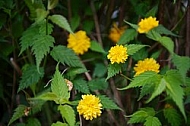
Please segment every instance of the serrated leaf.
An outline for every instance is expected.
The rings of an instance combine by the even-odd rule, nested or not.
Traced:
[[[49,35],[44,35],[40,34],[42,35],[38,34],[40,35],[35,35],[35,38],[32,44],[32,50],[34,54],[36,59],[36,63],[38,71],[39,71],[39,67],[41,62],[45,55],[47,55],[48,52],[49,54],[50,48],[51,47],[55,46],[53,44],[55,41],[53,37]]]
[[[50,35],[52,33],[53,29],[53,25],[49,23],[45,20],[40,24],[39,25],[39,33],[45,35]]]
[[[185,120],[187,120],[183,104],[183,99],[184,93],[182,87],[179,85],[181,85],[181,81],[177,78],[179,78],[178,75],[180,75],[176,72],[178,71],[172,70],[168,71],[167,70],[166,76],[165,74],[164,78],[166,81],[167,82],[166,87],[166,91],[171,97],[176,104],[179,108],[179,109],[183,115]]]
[[[182,121],[180,114],[178,113],[176,109],[172,108],[166,108],[162,111],[164,112],[164,117],[169,121],[167,122],[171,124],[171,126],[180,126],[180,125]]]
[[[173,52],[174,50],[174,43],[171,38],[164,36],[160,38],[159,42],[172,54],[175,52]]]
[[[27,30],[23,32],[22,36],[20,40],[21,49],[19,55],[23,53],[23,51],[24,51],[32,45],[33,41],[33,39],[32,39],[35,35],[39,34],[39,31],[37,26],[32,25],[31,27],[27,28]]]
[[[24,114],[24,110],[28,107],[24,105],[19,105],[15,110],[14,114],[13,115],[8,124],[8,126],[15,121],[21,117],[24,116],[25,112]]]
[[[71,81],[73,77],[74,79],[77,74],[81,74],[86,72],[88,71],[84,68],[78,67],[73,67],[69,68],[69,69],[67,73],[67,77],[68,75],[71,79]]]
[[[113,63],[115,64],[109,64],[108,67],[108,74],[106,80],[107,80],[112,77],[119,73],[121,70],[121,65],[119,64]]]
[[[159,78],[159,76],[156,72],[150,71],[146,71],[148,72],[145,72],[133,78],[133,79],[128,86],[127,86],[123,88],[118,89],[120,90],[126,90],[130,88],[140,87],[145,85],[146,84],[152,83],[156,83]]]
[[[61,62],[63,64],[67,64],[68,66],[75,67],[80,67],[85,68],[84,66],[77,55],[73,52],[74,51],[64,46],[58,45],[60,46],[55,46],[51,52],[50,54],[57,62]]]
[[[51,88],[52,92],[57,95],[58,98],[60,98],[60,100],[68,100],[70,96],[70,94],[68,90],[68,88],[63,76],[61,74],[58,69],[58,65],[57,64],[55,73],[52,79]]]
[[[35,20],[36,23],[38,23],[42,21],[46,18],[49,13],[49,10],[45,11],[47,10],[40,8],[38,8],[34,11],[36,11],[36,16],[37,16]]]
[[[140,91],[140,95],[138,99],[138,101],[143,97],[148,94],[152,93],[154,89],[154,83],[149,83],[151,84],[147,84],[143,86],[142,87]]]
[[[76,14],[72,16],[71,19],[70,23],[72,31],[75,31],[78,26],[80,25],[80,20],[81,22],[80,16],[77,14]]]
[[[44,75],[44,69],[42,68],[40,68],[40,74],[37,70],[36,67],[37,66],[31,65],[27,67],[25,71],[23,71],[23,72],[20,83],[19,82],[19,86],[18,93],[21,89],[22,90],[32,85],[37,83]]]
[[[157,32],[153,29],[151,30],[147,33],[146,34],[147,37],[153,40],[158,41],[160,40],[162,36]]]
[[[114,101],[104,95],[100,95],[98,96],[101,101],[100,101],[103,106],[103,108],[108,109],[115,109],[120,110],[122,109],[115,104],[117,103],[114,103]]]
[[[82,79],[75,79],[77,80],[73,80],[73,84],[75,89],[81,92],[86,94],[90,93],[88,85],[86,81]]]
[[[27,121],[27,122],[26,126],[41,126],[41,125],[40,121],[36,118],[29,118]]]
[[[137,36],[137,31],[134,29],[127,29],[122,35],[119,40],[118,43],[119,44],[126,44],[130,42],[132,40]]]
[[[91,41],[90,49],[93,51],[103,53],[105,53],[104,49],[103,49],[97,41]]]
[[[56,94],[52,92],[46,92],[44,93],[43,93],[40,95],[33,98],[29,98],[29,100],[43,100],[47,101],[47,100],[51,101],[55,101],[59,99],[58,98]]]
[[[69,125],[70,126],[75,126],[76,121],[75,117],[75,113],[72,107],[68,105],[60,105],[58,108],[58,109],[60,112],[62,116],[62,118],[64,118],[67,122]]]
[[[60,27],[68,31],[68,32],[73,33],[68,22],[66,18],[61,15],[51,15],[53,16],[49,16],[49,18],[52,22],[56,24]]]
[[[185,80],[187,72],[190,68],[190,58],[186,56],[183,56],[173,55],[172,60],[174,64],[177,68],[178,69],[180,74],[181,74],[181,78],[182,76],[184,83],[185,81]]]
[[[109,83],[105,82],[105,78],[96,78],[98,79],[94,79],[88,82],[89,87],[91,91],[98,90],[106,90],[108,86],[108,84]]]
[[[162,79],[157,81],[159,83],[155,83],[154,88],[154,90],[151,96],[146,102],[147,104],[149,102],[157,96],[159,95],[165,90],[167,82],[166,81],[163,77]]]
[[[158,26],[153,29],[160,34],[170,35],[175,37],[179,37],[179,36],[173,33],[162,25],[163,24],[159,24]]]
[[[125,45],[126,48],[127,46],[127,53],[128,55],[132,55],[144,47],[148,45],[144,45],[132,44],[128,44],[130,45]]]
[[[57,122],[52,124],[51,126],[70,126],[66,123],[63,123],[59,121],[57,121]]]
[[[158,118],[156,117],[150,116],[146,118],[146,122],[143,124],[146,126],[162,126],[162,125]]]
[[[138,25],[134,24],[131,23],[124,20],[125,24],[126,23],[136,30],[138,29]]]

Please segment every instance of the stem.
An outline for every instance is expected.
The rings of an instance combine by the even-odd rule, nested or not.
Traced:
[[[126,76],[121,73],[120,74],[121,76],[128,80],[133,81],[132,79]]]
[[[52,124],[52,119],[50,110],[49,105],[47,102],[44,106],[45,112],[45,116],[46,114],[48,124]]]

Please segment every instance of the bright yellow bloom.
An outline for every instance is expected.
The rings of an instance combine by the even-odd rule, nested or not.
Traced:
[[[102,104],[100,103],[100,99],[94,95],[90,94],[86,94],[88,95],[82,95],[82,99],[79,102],[78,107],[77,105],[77,110],[79,113],[79,115],[83,115],[83,117],[87,120],[93,120],[91,119],[96,118],[101,115]]]
[[[142,20],[138,23],[139,28],[138,29],[139,34],[140,33],[146,33],[152,29],[153,28],[158,26],[159,25],[159,21],[156,21],[156,18],[154,18],[151,16],[149,17],[144,19],[140,19]]]
[[[70,34],[67,40],[68,42],[68,43],[67,47],[73,49],[75,53],[79,55],[80,54],[82,55],[83,54],[88,51],[88,50],[90,46],[90,38],[88,38],[85,31],[79,31],[74,34]]]
[[[117,43],[119,40],[121,36],[124,32],[126,28],[125,26],[123,27],[118,28],[117,24],[115,23],[113,23],[113,26],[110,30],[109,36],[108,36],[113,42]]]
[[[124,63],[128,57],[127,51],[127,47],[125,47],[122,45],[117,45],[113,47],[111,47],[110,51],[109,49],[109,54],[107,56],[108,60],[109,58],[111,62],[111,64],[118,63]]]
[[[157,74],[159,71],[160,65],[157,63],[156,62],[153,58],[148,58],[144,59],[142,62],[142,60],[138,61],[139,62],[135,65],[134,69],[136,73],[135,76],[136,76],[146,71],[155,71]]]

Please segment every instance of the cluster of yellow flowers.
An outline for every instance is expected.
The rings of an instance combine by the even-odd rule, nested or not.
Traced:
[[[100,103],[100,99],[94,95],[90,94],[86,94],[88,95],[82,95],[82,99],[79,102],[78,107],[77,105],[77,110],[79,113],[79,115],[83,115],[83,117],[87,120],[93,120],[91,119],[96,118],[101,115],[102,104]]]

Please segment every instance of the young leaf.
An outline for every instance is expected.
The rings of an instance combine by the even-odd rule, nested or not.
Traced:
[[[181,116],[177,111],[176,109],[172,108],[165,108],[163,112],[164,112],[164,117],[169,121],[167,122],[171,124],[171,126],[180,126],[180,125],[182,121]]]
[[[126,48],[127,46],[127,53],[128,55],[132,55],[144,47],[148,45],[144,45],[132,44],[128,44],[130,45],[125,45]]]
[[[172,54],[175,52],[173,52],[174,50],[174,43],[171,38],[164,36],[160,38],[159,42]]]
[[[145,121],[144,126],[162,126],[162,125],[158,118],[156,117],[150,116],[146,118],[146,123]]]
[[[69,125],[70,126],[75,126],[76,121],[75,117],[75,113],[72,107],[68,105],[60,105],[58,108],[58,109],[60,112],[62,116],[62,118],[64,118],[67,122]]]
[[[165,90],[167,82],[166,81],[163,77],[160,81],[156,81],[158,82],[154,84],[156,85],[154,85],[155,87],[153,92],[151,96],[146,102],[147,104],[149,102],[157,96],[159,95]]]
[[[83,93],[87,93],[86,94],[90,93],[89,88],[86,81],[82,79],[75,79],[74,81],[73,79],[73,84],[75,89]]]
[[[179,108],[184,117],[185,120],[187,120],[183,104],[183,99],[184,93],[182,87],[179,85],[181,85],[181,81],[177,78],[180,78],[178,77],[179,73],[178,75],[177,71],[173,70],[169,70],[171,71],[168,71],[164,77],[164,79],[165,79],[167,83],[166,84],[166,91],[171,97],[176,104]]]
[[[57,122],[52,124],[51,126],[70,126],[66,123],[63,123],[59,121],[57,121]]]
[[[41,125],[40,121],[36,118],[29,118],[27,121],[27,122],[26,126],[41,126]]]
[[[122,35],[119,40],[118,43],[119,44],[126,44],[130,42],[132,40],[137,36],[137,31],[134,29],[127,29]]]
[[[180,74],[181,74],[181,78],[182,76],[184,83],[185,81],[187,71],[190,69],[190,58],[185,56],[179,56],[175,54],[174,56],[173,54],[172,60],[174,64],[177,68],[178,69]]]
[[[74,51],[64,46],[58,45],[60,46],[55,46],[51,52],[50,54],[57,62],[61,62],[63,64],[67,64],[68,66],[75,67],[80,67],[85,68],[84,66],[77,55],[73,52]]]
[[[47,9],[50,10],[54,8],[55,8],[59,1],[57,0],[48,0],[48,4]]]
[[[36,60],[37,68],[39,72],[39,67],[41,62],[45,55],[47,55],[48,52],[49,54],[50,48],[51,47],[55,46],[53,44],[55,41],[53,37],[49,35],[44,35],[40,34],[42,35],[38,34],[40,35],[35,35],[35,38],[32,44],[32,50],[35,56]]]
[[[120,110],[122,109],[118,107],[114,102],[115,101],[113,101],[109,98],[104,95],[100,95],[98,96],[101,101],[100,101],[103,106],[103,108],[108,109],[116,109]]]
[[[99,43],[95,41],[91,41],[91,45],[90,48],[91,50],[96,52],[105,53],[104,49],[101,47]]]
[[[109,83],[105,82],[105,78],[97,78],[99,79],[94,79],[88,82],[89,87],[91,91],[98,90],[106,90],[108,86],[108,84]]]
[[[146,71],[148,72],[145,72],[135,77],[134,78],[129,85],[123,88],[119,89],[120,90],[126,90],[130,88],[140,87],[146,85],[144,84],[157,83],[158,79],[159,79],[159,75],[155,72],[151,71]]]
[[[13,115],[8,124],[8,126],[15,121],[21,117],[25,115],[25,113],[24,112],[27,107],[28,106],[23,105],[19,105],[15,110],[14,114]]]
[[[23,72],[19,86],[18,91],[19,93],[19,91],[24,89],[32,85],[37,83],[44,75],[44,72],[43,68],[40,68],[40,73],[37,71],[36,66],[32,65],[29,66],[28,65],[25,71],[23,71]]]
[[[47,101],[45,100],[53,101],[57,101],[58,99],[57,95],[52,92],[47,92],[43,93],[40,95],[33,98],[28,98],[31,100],[44,100]]]
[[[60,100],[63,99],[68,100],[70,96],[70,94],[68,90],[68,88],[63,76],[61,74],[58,69],[58,65],[56,66],[56,70],[52,80],[51,87],[52,92],[57,95],[58,98],[59,96]]]
[[[113,63],[115,64],[109,64],[108,67],[108,75],[106,79],[107,80],[117,74],[121,71],[121,65],[119,64]]]
[[[49,18],[52,22],[56,24],[60,27],[68,31],[68,32],[73,33],[68,22],[66,18],[61,15],[51,15],[53,16],[49,16]]]

